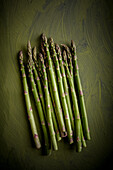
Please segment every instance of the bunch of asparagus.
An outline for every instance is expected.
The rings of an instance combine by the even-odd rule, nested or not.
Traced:
[[[44,142],[44,149],[46,154],[51,153],[52,148],[54,150],[58,150],[58,142],[63,138],[67,137],[69,144],[75,143],[77,152],[81,151],[83,147],[86,147],[86,140],[90,140],[90,134],[87,117],[86,110],[82,88],[77,61],[76,48],[74,41],[71,41],[70,47],[64,44],[59,45],[54,43],[53,39],[51,37],[48,41],[46,36],[42,33],[41,40],[41,53],[37,54],[36,47],[32,50],[31,46],[30,41],[28,41],[27,48],[27,54],[28,60],[26,70],[23,61],[23,54],[21,50],[19,53],[20,68],[22,75],[23,84],[25,100],[28,116],[35,144],[37,149],[41,148],[41,143],[39,138],[31,104],[29,90],[32,92],[37,109],[38,118],[40,119],[40,124],[42,129]]]

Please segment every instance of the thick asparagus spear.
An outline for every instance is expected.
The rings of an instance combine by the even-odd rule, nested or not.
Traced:
[[[37,70],[36,71],[35,64],[33,68],[33,69],[35,77],[36,82],[38,89],[40,97],[40,99],[42,103],[43,109],[46,117],[46,113],[44,101],[44,97],[43,93],[42,86],[40,78],[40,76],[39,76],[37,71],[38,70],[38,65],[36,55],[36,46],[33,50],[33,56],[37,69]],[[48,94],[50,99],[50,103],[52,118],[55,130],[56,134],[55,132],[58,141],[62,140],[61,139],[58,127],[58,123],[57,123],[54,111],[52,104],[52,103],[51,99],[50,94]]]
[[[50,145],[49,136],[47,130],[46,123],[42,107],[39,96],[36,86],[34,79],[33,73],[32,70],[34,66],[34,63],[32,57],[32,51],[30,41],[28,41],[28,47],[27,45],[28,53],[28,58],[29,56],[28,63],[28,68],[30,80],[32,91],[36,105],[38,112],[39,117],[40,119],[42,130],[44,135],[45,149],[45,153],[48,154],[50,153],[50,147],[51,149]]]
[[[71,89],[71,93],[73,105],[73,108],[75,120],[75,127],[76,133],[75,131],[76,135],[75,133],[76,136],[77,150],[79,153],[81,150],[81,123],[79,111],[78,105],[77,98],[76,94],[73,80],[69,70],[67,60],[66,52],[64,49],[63,53],[63,57],[65,64],[66,71],[68,80],[69,80],[69,84]]]
[[[57,54],[59,61],[59,63],[61,71],[63,83],[64,87],[65,95],[68,107],[69,113],[70,118],[73,130],[74,130],[74,117],[72,111],[70,99],[69,94],[69,92],[68,87],[69,89],[66,77],[65,70],[63,63],[61,52],[60,46],[57,44],[56,43],[56,48]]]
[[[61,105],[58,92],[57,85],[56,83],[54,74],[52,61],[50,56],[49,47],[48,45],[46,36],[43,34],[42,37],[42,42],[44,47],[45,47],[47,58],[46,58],[48,63],[49,69],[48,67],[48,72],[49,74],[52,87],[52,90],[55,102],[57,112],[57,116],[56,114],[58,121],[59,125],[62,137],[63,136],[67,135],[66,134],[66,131],[63,117],[61,109]]]
[[[41,147],[40,141],[39,139],[37,130],[34,118],[32,109],[31,104],[29,93],[28,86],[27,82],[26,75],[23,62],[23,54],[21,50],[19,53],[20,67],[22,68],[20,68],[22,73],[22,77],[24,92],[25,99],[26,105],[28,116],[28,117],[30,124],[34,140],[37,150],[38,149]]]
[[[56,139],[54,129],[52,118],[50,104],[50,99],[49,101],[50,98],[48,94],[49,94],[48,85],[47,76],[46,72],[46,68],[44,64],[44,60],[41,53],[40,52],[39,57],[40,59],[43,72],[43,77],[44,91],[45,98],[46,110],[47,121],[50,134],[52,145],[53,143],[54,150],[58,150],[57,142]]]
[[[61,74],[58,60],[57,55],[55,48],[54,42],[52,38],[50,38],[50,44],[52,55],[53,61],[55,66],[57,78],[58,85],[59,89],[59,94],[60,96],[63,109],[63,111],[65,119],[66,126],[67,130],[67,134],[70,144],[73,143],[73,136],[72,138],[73,134],[71,124],[69,113],[66,99],[64,89],[62,78],[62,75]]]
[[[74,70],[75,74],[74,75],[76,86],[78,91],[76,92],[78,92],[80,107],[81,115],[83,126],[84,134],[86,139],[90,140],[90,135],[88,121],[86,110],[84,98],[83,93],[81,82],[78,68],[77,58],[76,51],[76,47],[74,41],[71,41],[71,46],[72,52],[73,62]]]

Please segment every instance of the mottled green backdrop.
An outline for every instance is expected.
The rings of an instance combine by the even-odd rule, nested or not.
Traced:
[[[36,170],[44,170],[48,169],[59,170],[95,170],[101,167],[106,167],[108,170],[112,164],[113,146],[113,68],[113,5],[112,0],[35,0],[0,0],[0,168],[2,169]],[[77,50],[80,73],[84,91],[86,104],[91,132],[92,140],[87,142],[87,147],[80,153],[76,153],[75,147],[70,148],[68,144],[63,141],[59,142],[59,151],[53,152],[51,156],[42,156],[42,151],[34,148],[27,119],[22,88],[18,63],[17,53],[21,49],[26,53],[26,45],[29,38],[31,40],[32,46],[37,45],[39,48],[40,40],[40,34],[44,32],[48,37],[52,36],[55,42],[70,44],[71,39],[75,40],[77,46]],[[35,105],[32,106],[35,110]],[[37,120],[37,126],[39,125]]]

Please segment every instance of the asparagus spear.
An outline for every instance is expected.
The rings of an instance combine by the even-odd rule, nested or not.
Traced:
[[[57,85],[56,83],[54,74],[52,61],[50,55],[49,49],[49,45],[48,45],[46,36],[43,34],[42,35],[42,42],[44,47],[45,47],[47,58],[46,57],[49,66],[48,71],[50,77],[52,88],[53,95],[55,100],[55,102],[57,113],[57,117],[61,133],[62,137],[65,136],[66,136],[66,131],[63,117],[61,109],[61,105],[58,92]]]
[[[89,128],[87,115],[86,110],[84,98],[83,93],[81,82],[78,68],[77,58],[76,51],[76,47],[74,41],[71,41],[71,45],[72,53],[73,60],[74,72],[75,72],[74,77],[77,88],[78,92],[77,90],[78,93],[80,105],[81,116],[83,125],[84,134],[86,139],[90,140],[90,133]]]
[[[19,53],[20,67],[22,75],[22,77],[24,92],[26,105],[28,116],[28,117],[30,124],[32,132],[32,133],[37,150],[38,149],[41,147],[40,141],[39,139],[37,130],[34,118],[32,109],[31,104],[29,93],[28,86],[27,82],[26,75],[23,62],[23,54],[21,50]]]
[[[37,85],[40,96],[40,97],[42,104],[45,115],[46,117],[46,113],[44,101],[44,97],[41,83],[40,78],[37,71],[35,67],[35,64],[33,68],[33,69],[35,77],[35,78]],[[58,123],[57,123],[54,111],[51,99],[50,94],[47,95],[49,95],[50,103],[52,118],[55,130],[56,134],[55,132],[57,139],[57,141],[60,141],[61,139],[58,127]],[[36,55],[36,46],[33,50],[33,57],[37,68],[38,70],[38,65]]]
[[[63,57],[65,64],[66,71],[68,80],[69,80],[69,84],[71,89],[71,93],[73,105],[74,116],[75,118],[75,123],[76,137],[77,147],[77,151],[80,152],[81,150],[81,123],[79,111],[78,105],[77,98],[76,94],[73,80],[69,70],[67,60],[66,52],[64,49],[63,53]]]
[[[54,130],[52,118],[50,104],[50,99],[49,101],[50,98],[48,94],[49,93],[48,86],[47,76],[46,71],[46,67],[45,67],[43,58],[41,53],[40,52],[39,57],[40,59],[43,72],[43,77],[44,91],[45,96],[46,110],[47,114],[46,112],[48,126],[50,134],[51,139],[54,149],[54,150],[58,150],[57,142],[56,139]]]
[[[64,89],[62,78],[62,76],[60,70],[59,64],[56,51],[55,48],[54,42],[52,38],[50,38],[50,44],[52,55],[53,60],[55,65],[56,72],[58,85],[59,89],[59,93],[61,100],[62,105],[63,107],[63,111],[65,119],[66,126],[67,130],[67,134],[70,144],[73,143],[73,136],[72,138],[73,134],[71,124],[69,113],[66,99]]]
[[[50,143],[48,134],[46,124],[45,118],[44,116],[42,107],[39,96],[36,86],[34,79],[33,73],[32,71],[34,66],[35,68],[34,63],[32,57],[32,51],[30,41],[28,41],[27,50],[28,48],[28,58],[29,56],[28,63],[28,68],[30,80],[32,91],[36,105],[38,112],[42,128],[43,134],[44,134],[45,150],[45,154],[49,154],[50,152]]]
[[[65,95],[68,107],[69,113],[70,118],[73,130],[74,130],[74,117],[72,111],[70,99],[69,94],[69,92],[68,87],[69,89],[66,77],[65,70],[63,63],[61,52],[60,46],[57,44],[56,45],[56,49],[59,61],[59,63],[61,71],[63,83],[64,87]]]

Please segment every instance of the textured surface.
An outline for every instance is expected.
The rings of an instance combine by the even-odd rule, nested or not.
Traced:
[[[105,167],[110,170],[112,156],[113,152],[113,74],[113,15],[112,0],[56,0],[51,1],[49,0],[43,0],[39,1],[35,0],[0,0],[0,166],[3,169],[22,169],[33,170],[37,169],[41,170],[45,169],[64,170],[74,169],[81,170],[94,170],[101,167]],[[39,46],[40,40],[40,35],[43,31],[48,37],[52,36],[57,43],[65,43],[69,44],[71,39],[75,40],[77,46],[77,50],[80,73],[84,91],[87,110],[92,139],[91,141],[87,142],[87,148],[80,153],[76,153],[75,148],[70,148],[68,144],[63,141],[59,142],[59,150],[52,153],[50,157],[42,156],[41,150],[37,151],[33,146],[29,126],[27,119],[20,76],[17,54],[20,49],[26,51],[26,44],[29,38],[31,40],[32,46],[36,45]]]

